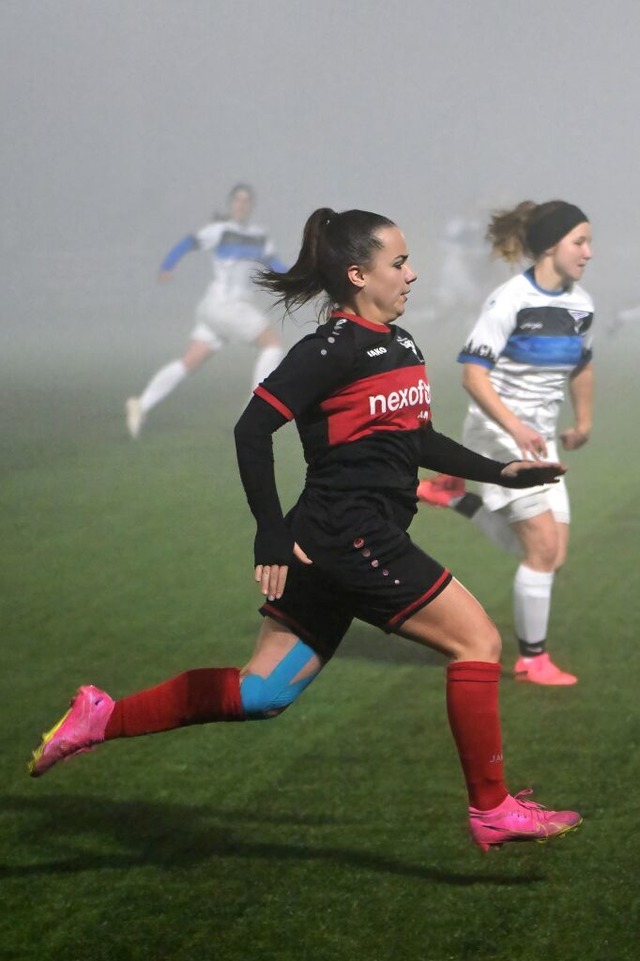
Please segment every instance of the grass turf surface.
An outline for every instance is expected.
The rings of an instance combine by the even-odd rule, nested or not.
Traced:
[[[539,689],[503,680],[502,707],[508,778],[513,791],[531,785],[542,803],[578,808],[586,817],[581,831],[547,846],[513,845],[485,857],[467,841],[463,785],[445,718],[442,661],[428,652],[357,623],[323,676],[290,711],[274,722],[194,728],[150,738],[118,742],[59,767],[38,782],[27,779],[24,764],[41,731],[52,724],[79,683],[93,682],[118,696],[190,667],[242,663],[252,647],[259,621],[251,567],[252,522],[236,477],[230,429],[244,398],[249,357],[229,352],[157,409],[138,444],[130,442],[122,429],[122,400],[165,356],[123,360],[113,348],[37,358],[17,355],[5,380],[2,433],[2,544],[3,610],[1,867],[4,908],[0,921],[0,960],[139,961],[354,959],[620,961],[637,957],[638,915],[637,880],[638,669],[637,454],[628,457],[637,414],[630,404],[634,364],[601,375],[598,426],[591,445],[569,459],[574,522],[569,565],[557,579],[551,636],[558,661],[581,677],[574,689]],[[512,561],[451,513],[421,508],[411,533],[479,596],[505,635],[505,664],[513,662],[510,622]],[[452,345],[434,343],[431,330],[419,340],[431,348],[437,427],[456,436],[465,403],[451,365]],[[294,432],[288,427],[277,439],[283,502],[292,502],[303,470]]]

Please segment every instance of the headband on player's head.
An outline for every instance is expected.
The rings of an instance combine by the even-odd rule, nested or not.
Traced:
[[[556,207],[536,219],[534,210],[533,221],[526,227],[526,243],[528,248],[534,256],[538,256],[556,244],[580,223],[588,222],[588,218],[577,206],[562,202]]]

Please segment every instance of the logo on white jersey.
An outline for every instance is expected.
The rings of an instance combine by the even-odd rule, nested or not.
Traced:
[[[574,322],[574,329],[577,334],[581,332],[582,326],[582,321],[589,316],[589,312],[585,311],[573,310],[569,309],[568,312],[572,318]]]
[[[424,407],[430,405],[431,399],[430,384],[421,378],[417,385],[392,391],[387,394],[369,395],[370,412],[372,416],[396,411],[403,408],[417,406]]]

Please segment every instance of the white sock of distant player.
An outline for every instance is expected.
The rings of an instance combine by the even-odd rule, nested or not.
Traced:
[[[514,619],[517,638],[521,643],[521,651],[526,644],[532,654],[543,652],[548,628],[554,572],[541,572],[535,571],[521,563],[516,572],[514,583]]]
[[[187,376],[188,371],[182,360],[175,360],[162,368],[155,374],[139,398],[140,407],[143,413],[146,413],[173,391]]]
[[[284,352],[280,347],[274,346],[270,346],[261,350],[258,356],[254,367],[252,385],[252,390],[262,382],[280,362],[284,356]]]

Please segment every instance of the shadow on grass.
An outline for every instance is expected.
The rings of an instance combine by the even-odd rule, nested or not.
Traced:
[[[248,859],[278,862],[316,862],[454,886],[489,885],[528,885],[542,881],[545,877],[536,871],[520,877],[486,871],[458,873],[339,846],[314,846],[246,840],[241,827],[235,835],[232,826],[250,821],[256,824],[266,821],[262,812],[223,812],[224,826],[209,823],[217,814],[208,807],[132,801],[115,801],[93,797],[51,795],[34,798],[3,796],[0,802],[5,812],[17,811],[16,839],[29,858],[29,864],[0,864],[0,878],[77,873],[99,869],[129,869],[133,867],[152,866],[165,870],[182,869],[220,859]],[[305,824],[296,814],[277,818],[282,825]],[[124,849],[118,851],[88,850],[91,846]]]
[[[420,666],[432,669],[445,669],[450,662],[450,658],[416,642],[396,635],[386,635],[372,626],[357,621],[350,629],[335,657],[342,658],[357,658],[377,663],[395,664],[399,666]],[[503,655],[503,663],[501,677],[503,681],[515,681],[512,666],[513,654],[505,644],[506,651]],[[503,629],[502,637],[508,637],[508,629]]]
[[[432,668],[443,668],[448,662],[448,658],[431,649],[411,640],[394,635],[387,635],[374,627],[360,622],[354,622],[338,651],[337,657],[360,658],[378,663],[394,663],[400,665],[419,665]]]

